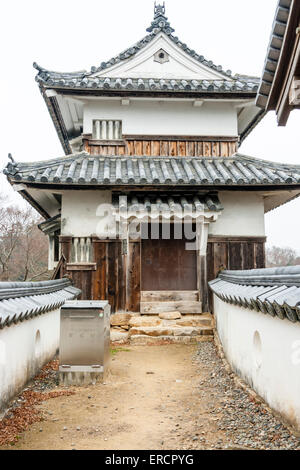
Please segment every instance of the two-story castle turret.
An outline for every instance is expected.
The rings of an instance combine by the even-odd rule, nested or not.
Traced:
[[[272,163],[236,153],[240,144],[262,117],[263,111],[254,105],[260,79],[226,71],[192,50],[176,36],[165,14],[165,7],[157,4],[152,22],[145,37],[119,55],[87,72],[69,73],[52,72],[35,65],[38,73],[36,78],[66,155],[58,158],[31,163],[10,163],[5,170],[9,180],[46,220],[39,226],[50,238],[49,262],[57,277],[67,274],[72,277],[74,284],[82,289],[82,298],[109,300],[113,312],[122,311],[149,313],[178,310],[182,313],[199,313],[209,310],[208,280],[214,278],[221,268],[244,269],[264,266],[264,213],[294,198],[300,192],[300,167]]]

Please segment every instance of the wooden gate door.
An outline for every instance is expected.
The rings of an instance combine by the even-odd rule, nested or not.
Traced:
[[[189,290],[195,291],[197,288],[197,267],[196,250],[186,250],[186,241],[190,242],[183,237],[182,239],[175,239],[173,225],[171,225],[170,235],[170,239],[146,239],[142,240],[141,280],[141,291],[185,291]]]

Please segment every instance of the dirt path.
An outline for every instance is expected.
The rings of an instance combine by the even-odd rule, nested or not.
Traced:
[[[190,405],[193,395],[193,382],[195,371],[191,365],[191,357],[196,348],[187,346],[168,345],[156,347],[138,346],[119,349],[112,359],[110,373],[106,380],[105,385],[99,384],[95,386],[76,388],[76,394],[72,396],[55,398],[39,405],[46,420],[35,424],[22,437],[14,449],[158,449],[168,447],[173,447],[177,431],[176,424],[180,415],[188,421],[185,411]]]
[[[276,447],[292,448],[300,443],[272,416],[268,416],[248,399],[241,390],[236,390],[216,353],[212,343],[200,343],[199,346],[169,345],[151,347],[147,346],[132,346],[118,349],[111,362],[111,370],[105,384],[75,389],[75,395],[64,396],[46,401],[38,405],[44,416],[43,422],[33,424],[20,438],[17,444],[9,448],[18,449],[160,449],[214,449],[242,447],[255,448],[272,448],[275,441]]]

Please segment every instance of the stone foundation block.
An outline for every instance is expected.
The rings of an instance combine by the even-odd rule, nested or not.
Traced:
[[[138,335],[157,336],[172,336],[173,334],[173,329],[171,328],[156,326],[158,327],[134,327],[130,329],[130,336]]]
[[[129,322],[129,326],[132,327],[147,327],[158,326],[162,324],[162,320],[157,316],[132,316]]]
[[[159,318],[163,319],[164,320],[175,320],[181,318],[181,313],[177,311],[172,311],[174,312],[163,312],[159,313]]]
[[[127,342],[129,337],[129,333],[126,331],[117,330],[111,329],[110,334],[110,341],[113,343],[123,344]]]
[[[186,315],[181,318],[177,320],[176,321],[176,325],[182,326],[185,327],[193,327],[206,326],[213,327],[213,317],[210,315]]]
[[[112,326],[124,326],[128,325],[131,318],[132,314],[128,313],[118,313],[111,315],[110,320],[111,327]]]
[[[145,335],[135,335],[130,337],[130,344],[135,345],[151,345],[172,344],[195,344],[199,342],[213,341],[213,336],[195,336],[191,337],[185,336],[161,336],[157,337]]]

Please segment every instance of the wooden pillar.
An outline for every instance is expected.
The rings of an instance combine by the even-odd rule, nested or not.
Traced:
[[[52,234],[48,234],[48,268],[49,270],[53,270],[54,268],[54,260],[55,242],[54,235]]]
[[[207,248],[208,234],[209,222],[206,221],[204,217],[202,218],[198,218],[196,224],[197,230],[196,234],[197,238],[197,282],[199,294],[199,299],[202,303],[202,312],[208,312],[209,310],[208,282],[207,279]]]
[[[126,272],[127,276],[126,283],[126,310],[130,312],[140,312],[140,296],[141,286],[140,282],[141,274],[141,262],[141,246],[140,239],[136,241],[129,241],[128,246],[127,268]]]
[[[118,308],[122,311],[128,311],[128,260],[129,244],[128,225],[128,221],[127,217],[128,213],[127,202],[127,196],[119,196],[119,220],[118,218],[119,226],[119,235],[121,242],[121,252],[120,256],[122,273],[119,271],[120,278],[120,282],[122,286],[122,291],[121,300]]]
[[[140,233],[137,239],[135,231],[138,227],[134,224],[131,223],[131,234],[128,225],[131,222],[127,220],[126,229],[124,233],[124,238],[127,242],[126,244],[127,248],[126,265],[126,310],[129,312],[140,312],[140,302],[141,280],[141,242]],[[140,225],[140,221],[138,221],[138,225]],[[134,233],[133,236],[132,229]]]

